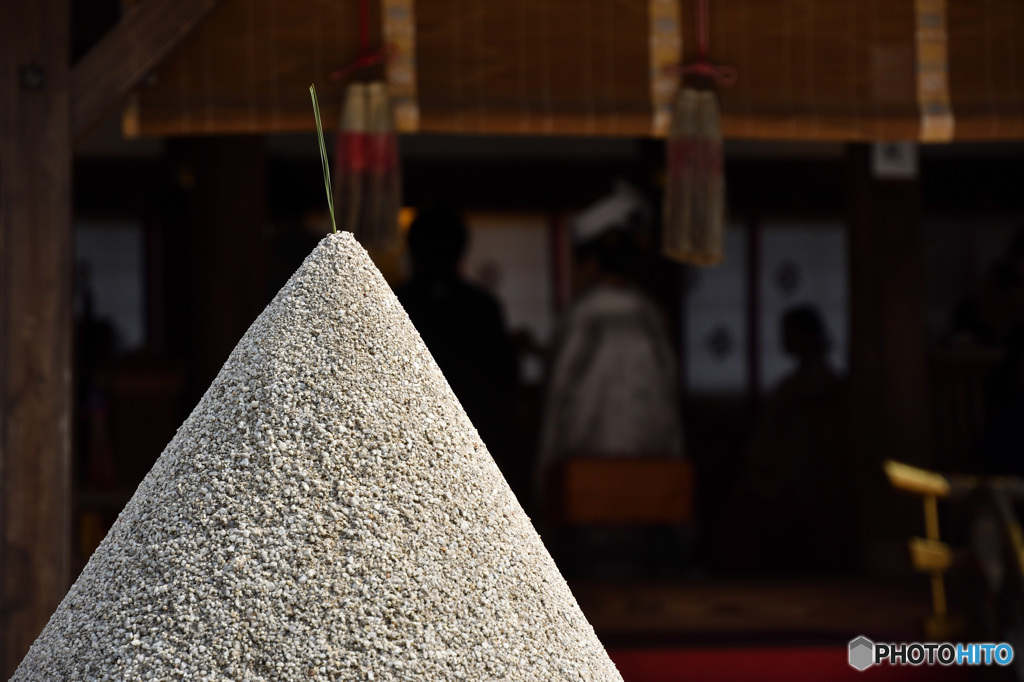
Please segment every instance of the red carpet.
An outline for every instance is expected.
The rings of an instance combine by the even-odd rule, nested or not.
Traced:
[[[846,648],[842,647],[817,648],[625,649],[611,649],[609,654],[619,669],[625,682],[728,682],[750,680],[761,682],[829,682],[833,681],[886,682],[938,681],[943,682],[979,679],[980,674],[998,672],[994,670],[975,667],[909,666],[872,666],[861,673],[848,665]]]

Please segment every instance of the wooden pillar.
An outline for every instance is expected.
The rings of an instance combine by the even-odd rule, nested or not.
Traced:
[[[9,677],[58,604],[67,587],[69,543],[72,249],[71,230],[71,136],[69,94],[70,3],[64,0],[0,3],[0,676]]]
[[[918,179],[881,181],[872,176],[870,146],[850,145],[848,152],[850,315],[850,379],[854,465],[861,482],[861,526],[868,536],[899,536],[912,511],[905,510],[889,493],[880,464],[886,457],[920,465],[929,464],[931,425],[928,395],[927,338],[920,188]]]

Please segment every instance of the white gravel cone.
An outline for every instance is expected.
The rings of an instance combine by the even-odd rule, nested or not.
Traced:
[[[326,237],[246,333],[199,404],[174,437],[89,562],[14,675],[13,680],[399,680],[621,680],[535,532],[398,301],[365,252],[347,232]]]

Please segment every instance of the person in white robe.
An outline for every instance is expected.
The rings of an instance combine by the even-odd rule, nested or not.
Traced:
[[[635,190],[620,182],[612,194],[578,215],[570,226],[584,283],[582,293],[565,314],[556,332],[535,481],[543,501],[545,482],[556,467],[569,457],[683,457],[684,449],[677,366],[662,314],[643,292],[631,283],[628,275],[633,253],[633,233],[648,217],[647,205]]]

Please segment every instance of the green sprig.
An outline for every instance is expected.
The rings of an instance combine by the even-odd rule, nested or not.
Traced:
[[[324,138],[318,103],[315,89],[315,85],[311,84],[309,88],[312,100],[317,128],[324,178],[329,210],[332,223],[333,232],[337,234],[337,229],[335,219],[328,158]]]

